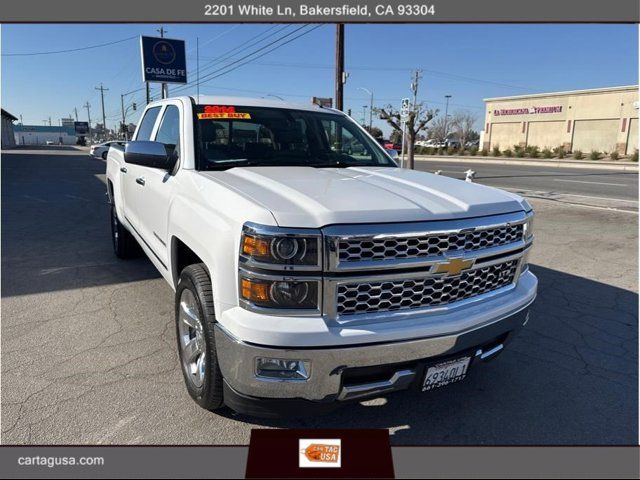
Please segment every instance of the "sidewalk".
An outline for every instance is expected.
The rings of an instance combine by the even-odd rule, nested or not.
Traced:
[[[583,168],[604,169],[630,171],[638,172],[638,162],[620,161],[578,160],[569,158],[561,159],[553,159],[509,158],[486,156],[429,155],[415,155],[415,161],[435,161],[457,163],[499,164],[504,165],[541,166],[556,168]]]

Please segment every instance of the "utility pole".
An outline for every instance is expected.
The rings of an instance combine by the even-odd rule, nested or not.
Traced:
[[[78,112],[77,107],[74,107],[75,119],[77,122],[78,120]]]
[[[90,113],[90,109],[91,107],[88,101],[87,101],[84,106],[86,108],[87,112],[88,119],[89,135],[90,140],[92,137],[91,120]]]
[[[444,132],[444,139],[446,143],[446,141],[448,133],[448,111],[449,99],[453,96],[449,95],[445,95],[446,103],[445,111]]]
[[[161,86],[161,98],[168,98],[169,94],[168,85],[167,83],[162,83]],[[163,38],[166,31],[163,27],[159,27],[161,28],[157,30],[160,34],[160,37]]]
[[[197,65],[196,67],[197,71],[196,76],[197,76],[196,80],[197,100],[198,105],[200,103],[199,98],[199,87],[200,79],[199,81],[200,76],[199,59],[199,37],[197,37],[196,40],[196,61]]]
[[[366,113],[367,105],[363,105],[363,110],[362,125],[365,126],[366,126]]]
[[[106,119],[104,103],[104,91],[108,91],[109,89],[103,87],[102,83],[101,82],[100,87],[95,87],[95,89],[100,91],[101,93],[102,114],[103,120],[103,129],[106,133]]]
[[[19,115],[20,119],[20,125],[23,125],[23,119],[22,114]]]
[[[52,121],[50,115],[48,118],[48,122],[49,126],[52,126]]]
[[[336,54],[335,77],[335,105],[338,110],[343,110],[343,88],[346,81],[346,75],[344,71],[344,24],[338,23],[336,26]]]

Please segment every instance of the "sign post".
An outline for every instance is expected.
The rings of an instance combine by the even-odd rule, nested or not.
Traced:
[[[410,99],[406,97],[401,100],[401,120],[402,134],[401,157],[401,167],[404,168],[405,155],[406,121],[408,117],[410,108]]]
[[[149,82],[159,82],[163,84],[172,83],[183,84],[187,84],[185,44],[184,40],[172,39],[161,37],[153,37],[141,36],[140,38],[142,65],[142,71],[143,81],[146,82],[148,87]],[[163,88],[163,97],[166,90],[167,89]]]

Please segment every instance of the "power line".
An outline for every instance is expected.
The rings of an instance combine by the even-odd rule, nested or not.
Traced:
[[[323,24],[319,24],[304,32],[276,46],[256,57],[240,64],[233,68],[229,68],[245,59],[252,56],[265,49],[275,44],[285,38],[308,26],[307,24],[274,41],[242,57],[241,58],[206,75],[200,79],[200,84],[205,79],[209,81],[229,73],[243,66],[276,50],[313,31],[314,30],[323,26]],[[188,84],[175,90],[181,91],[192,86]]]
[[[205,63],[201,69],[201,73],[211,68],[215,68],[216,64],[224,62],[227,60],[231,59],[236,51],[244,47],[246,49],[250,48],[272,37],[290,27],[291,25],[280,26],[278,30],[260,39],[259,38],[266,34],[278,26],[279,25],[274,25],[266,30],[252,37],[233,48]]]
[[[524,86],[515,85],[483,79],[434,70],[423,67],[417,67],[423,71],[435,75],[476,83],[491,84],[515,89],[519,89],[531,91],[532,88]],[[273,66],[296,68],[307,68],[334,69],[334,65],[298,63],[288,62],[257,62],[256,65]],[[416,67],[396,67],[374,66],[347,66],[345,70],[396,71],[413,71]]]
[[[18,53],[2,53],[2,56],[27,56],[46,55],[53,54],[68,53],[87,50],[92,49],[99,48],[116,44],[138,38],[138,36],[134,36],[126,38],[120,40],[84,47],[63,50],[51,51],[40,52]]]

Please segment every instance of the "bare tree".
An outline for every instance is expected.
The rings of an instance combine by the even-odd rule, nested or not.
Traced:
[[[414,146],[417,135],[426,128],[427,125],[438,112],[428,109],[421,103],[417,103],[414,110],[410,111],[406,121],[406,137],[405,142],[407,150],[408,168],[414,169]],[[384,120],[395,130],[402,131],[400,111],[394,109],[390,104],[383,108],[376,109],[376,113],[380,114],[380,118]]]
[[[449,134],[449,128],[452,122],[446,122],[444,117],[436,117],[433,121],[428,130],[428,136],[438,142],[444,142]]]
[[[467,141],[471,139],[474,126],[477,121],[477,116],[471,112],[465,111],[459,111],[454,114],[451,123],[452,128],[455,132],[462,147],[464,147]]]

